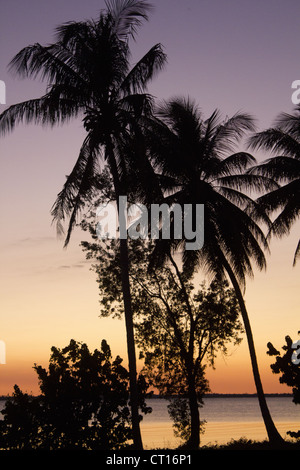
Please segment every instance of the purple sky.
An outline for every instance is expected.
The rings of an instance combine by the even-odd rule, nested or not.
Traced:
[[[206,114],[212,112],[216,106],[226,114],[231,114],[237,110],[242,109],[256,115],[262,126],[267,126],[279,111],[291,109],[291,82],[299,77],[299,27],[300,5],[297,0],[226,0],[161,0],[152,2],[155,8],[150,17],[150,21],[141,28],[137,43],[133,48],[138,58],[156,42],[162,43],[168,56],[169,63],[165,71],[154,82],[151,91],[160,98],[166,98],[174,94],[188,94],[195,98]],[[2,2],[1,15],[1,78],[7,82],[7,96],[8,104],[23,99],[29,95],[34,97],[41,89],[37,83],[13,81],[6,71],[6,65],[16,52],[26,45],[36,42],[44,44],[52,41],[54,26],[70,20],[80,20],[97,16],[100,9],[106,5],[100,0],[72,1],[11,0]]]
[[[5,375],[4,386],[11,387],[21,376],[25,384],[33,363],[39,360],[39,354],[47,359],[52,345],[65,346],[72,336],[79,340],[89,341],[97,347],[104,333],[109,343],[119,344],[112,335],[112,325],[98,319],[98,293],[94,275],[89,272],[77,243],[84,237],[78,233],[67,251],[62,250],[62,243],[55,240],[55,230],[51,223],[50,209],[76,159],[84,134],[78,120],[67,126],[53,130],[19,126],[12,134],[1,138],[0,197],[1,235],[1,317],[0,339],[6,341],[10,359],[0,373]],[[243,110],[257,117],[259,130],[268,127],[280,111],[291,112],[293,108],[291,83],[300,78],[299,55],[299,32],[300,0],[156,0],[151,2],[155,8],[148,22],[141,28],[136,42],[133,46],[133,60],[137,59],[156,43],[161,42],[168,57],[168,64],[149,89],[159,100],[178,95],[188,95],[197,101],[206,118],[218,107],[224,116]],[[43,83],[14,78],[7,70],[8,63],[21,48],[38,41],[44,45],[52,41],[55,26],[67,21],[95,18],[105,5],[103,0],[51,0],[3,0],[1,4],[0,27],[0,79],[5,81],[7,89],[7,105],[42,95],[46,91]],[[279,243],[274,243],[274,254],[266,275],[249,284],[249,302],[254,311],[254,328],[258,337],[258,350],[265,357],[266,342],[275,338],[281,343],[286,335],[299,331],[297,304],[299,268],[291,269],[297,235],[295,228],[290,237]],[[18,368],[21,363],[20,350],[24,351],[28,361],[21,375]],[[285,312],[286,328],[282,329],[280,317]],[[113,331],[124,328],[113,320]],[[251,376],[243,391],[249,391]],[[273,379],[271,389],[278,382]]]

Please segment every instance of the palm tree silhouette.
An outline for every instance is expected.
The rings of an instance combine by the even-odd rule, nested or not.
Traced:
[[[150,114],[152,109],[152,97],[146,92],[148,83],[164,65],[166,58],[160,43],[153,46],[131,69],[129,40],[135,37],[138,28],[143,20],[147,20],[151,6],[147,2],[136,0],[113,0],[106,3],[107,9],[101,12],[98,21],[70,22],[62,25],[56,29],[56,42],[46,47],[39,44],[35,44],[24,48],[15,56],[10,65],[21,77],[40,77],[48,82],[47,92],[44,96],[10,106],[0,117],[0,127],[2,132],[14,130],[15,124],[25,122],[51,126],[64,123],[75,117],[82,116],[84,128],[87,132],[76,162],[53,206],[52,213],[59,232],[63,232],[63,223],[67,217],[69,221],[65,242],[67,246],[80,210],[99,188],[97,184],[101,158],[108,164],[112,176],[116,200],[122,195],[127,195],[131,165],[129,149],[133,150],[135,172],[138,172],[140,156],[141,173],[145,174],[145,155],[142,145],[134,145],[141,142],[139,126],[142,117]],[[128,266],[127,240],[122,239],[119,246],[122,265],[122,282],[128,351],[133,439],[135,448],[143,448],[139,424],[137,376],[134,336]]]
[[[270,234],[279,237],[289,234],[291,228],[293,224],[300,215],[300,105],[295,108],[294,114],[282,113],[275,119],[274,127],[258,133],[250,137],[249,144],[253,149],[262,149],[278,155],[268,159],[261,164],[251,169],[252,173],[268,176],[278,182],[281,186],[274,190],[262,196],[259,200],[268,214],[280,211],[273,222],[271,227]],[[295,264],[300,255],[300,239],[294,255],[293,266]]]
[[[152,132],[149,136],[151,154],[162,173],[161,177],[167,193],[166,201],[182,204],[204,204],[204,245],[199,251],[185,250],[185,241],[173,240],[171,244],[166,240],[158,240],[152,265],[168,258],[171,248],[182,251],[185,269],[192,271],[199,266],[220,279],[229,276],[239,303],[247,337],[253,373],[261,411],[270,441],[283,442],[273,422],[266,403],[260,376],[252,333],[243,293],[247,276],[253,276],[253,263],[260,269],[267,267],[263,250],[268,250],[268,244],[265,236],[258,223],[270,225],[270,221],[258,203],[254,201],[245,191],[262,191],[274,189],[277,185],[270,178],[253,174],[247,174],[247,169],[254,164],[255,158],[247,152],[234,152],[236,145],[246,132],[254,130],[254,122],[250,115],[238,113],[222,123],[217,109],[205,122],[197,107],[190,99],[176,98],[162,104],[157,111],[157,120],[153,125]]]

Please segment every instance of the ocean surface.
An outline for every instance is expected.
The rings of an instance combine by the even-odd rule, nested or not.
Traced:
[[[205,433],[201,435],[201,445],[214,444],[221,444],[229,442],[233,439],[238,439],[243,437],[255,440],[262,440],[267,439],[267,436],[261,414],[257,397],[208,397],[204,399],[204,404],[200,411],[200,420],[206,420]],[[174,437],[172,426],[172,422],[169,417],[167,409],[168,401],[163,399],[155,399],[147,400],[147,404],[153,408],[152,413],[144,417],[141,426],[145,448],[149,449],[159,447],[173,448],[181,443],[180,439]],[[292,397],[286,397],[276,396],[266,398],[269,409],[276,427],[283,437],[287,437],[287,431],[298,431],[300,428],[300,405],[295,405],[292,401]]]
[[[200,420],[206,420],[205,433],[201,435],[201,445],[226,443],[233,439],[246,438],[256,440],[261,440],[268,439],[261,415],[257,397],[252,396],[247,397],[208,397],[204,399],[204,405],[200,410]],[[152,407],[152,413],[144,416],[141,426],[142,436],[145,449],[164,448],[168,448],[172,449],[181,444],[181,440],[174,437],[171,420],[167,409],[168,401],[160,398],[147,399],[147,405]],[[278,430],[284,438],[288,438],[287,431],[298,431],[300,428],[300,405],[295,405],[292,401],[292,397],[273,396],[266,398],[270,412]],[[4,405],[5,401],[0,401],[0,412]],[[0,413],[0,420],[2,416]]]

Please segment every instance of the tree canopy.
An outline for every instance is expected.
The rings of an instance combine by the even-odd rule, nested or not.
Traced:
[[[168,263],[154,269],[149,268],[149,260],[155,245],[150,241],[138,239],[129,241],[130,273],[136,340],[144,366],[142,371],[151,385],[164,397],[176,396],[179,400],[172,400],[169,410],[175,421],[176,432],[197,447],[199,443],[200,424],[198,407],[202,402],[203,394],[209,390],[209,385],[205,375],[206,364],[214,365],[217,352],[227,353],[227,346],[229,342],[240,344],[242,328],[239,318],[240,311],[234,290],[229,288],[228,283],[224,281],[214,281],[207,288],[204,284],[195,288],[196,276],[188,277],[178,262],[170,254]],[[93,267],[97,274],[97,281],[99,285],[100,303],[102,315],[106,316],[110,315],[121,317],[124,312],[119,282],[120,274],[120,259],[116,240],[102,240],[94,243],[82,242],[88,258],[95,260]],[[94,226],[90,224],[89,228],[95,238]]]

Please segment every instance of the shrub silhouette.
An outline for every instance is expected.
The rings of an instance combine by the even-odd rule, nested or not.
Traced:
[[[128,372],[122,365],[122,360],[118,355],[113,361],[110,348],[104,339],[101,344],[101,350],[89,351],[87,345],[71,340],[69,345],[61,350],[52,346],[48,370],[35,364],[34,368],[37,373],[41,392],[40,396],[34,397],[22,392],[19,387],[15,384],[13,396],[7,402],[3,411],[4,419],[1,423],[0,449],[92,449],[117,449],[128,445],[128,441],[131,437],[130,414],[128,403],[129,395],[129,387]],[[146,386],[140,379],[141,397]],[[150,411],[144,406],[144,411]]]
[[[282,353],[275,348],[270,341],[267,345],[268,349],[267,354],[271,356],[276,356],[276,361],[270,366],[274,374],[282,374],[279,378],[279,382],[293,388],[292,389],[293,397],[293,401],[296,405],[300,403],[300,366],[298,362],[293,362],[293,356],[296,350],[297,349],[296,356],[299,356],[299,349],[295,348],[292,340],[290,336],[285,337],[286,344],[281,348],[286,352]],[[287,432],[290,436],[300,440],[300,430],[295,432],[291,431]]]

